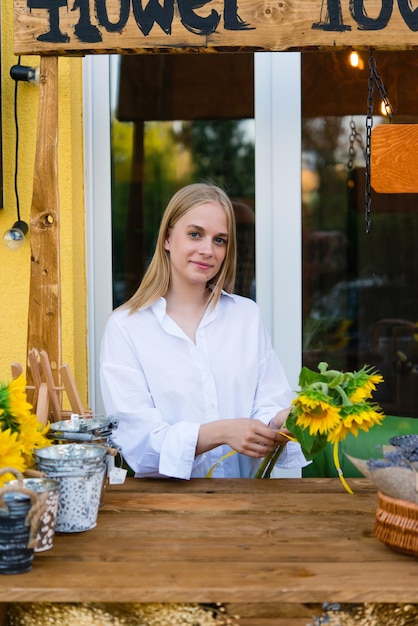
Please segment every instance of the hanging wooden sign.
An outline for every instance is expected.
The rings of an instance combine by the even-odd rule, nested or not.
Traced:
[[[275,51],[312,49],[365,48],[400,50],[418,47],[418,10],[411,7],[410,0],[356,0],[257,0],[73,0],[14,0],[14,54],[41,54],[134,53],[172,50],[178,52],[203,51]]]
[[[379,193],[418,193],[418,124],[382,124],[375,127],[372,132],[370,160],[371,158],[371,184],[374,190]]]

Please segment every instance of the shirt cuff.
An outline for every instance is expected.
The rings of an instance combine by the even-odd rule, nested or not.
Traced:
[[[285,469],[300,468],[304,467],[310,464],[310,461],[306,460],[301,448],[300,444],[296,442],[289,441],[286,445],[276,464],[277,466]]]
[[[181,422],[170,427],[161,445],[159,469],[160,474],[170,477],[189,480],[191,476],[196,454],[196,448],[199,434],[200,424],[188,422]]]

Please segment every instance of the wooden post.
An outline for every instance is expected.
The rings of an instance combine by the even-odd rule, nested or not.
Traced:
[[[58,162],[57,156],[58,139],[58,56],[40,57],[40,86],[37,137],[36,143],[32,201],[30,220],[31,266],[27,345],[28,351],[34,348],[39,351],[44,350],[48,353],[54,373],[58,374],[61,363],[61,305],[60,282],[59,224]]]

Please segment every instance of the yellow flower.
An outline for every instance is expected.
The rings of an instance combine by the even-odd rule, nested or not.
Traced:
[[[37,448],[46,447],[52,443],[45,436],[49,429],[49,425],[44,427],[37,419],[35,414],[29,414],[24,420],[20,421],[19,428],[19,441],[21,445],[22,454],[28,467],[32,464],[34,451]]]
[[[13,433],[8,429],[4,431],[0,431],[0,452],[1,468],[11,467],[20,471],[23,472],[25,468],[25,464],[24,459],[21,453],[21,445],[18,439],[18,432]],[[6,482],[15,478],[12,474],[8,473],[0,475],[0,487]]]
[[[26,382],[24,377],[21,375],[10,382],[8,386],[9,394],[9,412],[18,420],[22,422],[28,418],[32,413],[32,405],[27,401],[26,394]]]
[[[7,385],[0,386],[0,468],[12,467],[22,472],[33,465],[34,459],[34,452],[36,448],[48,446],[52,443],[45,437],[49,428],[49,424],[45,427],[39,422],[32,410],[32,406],[26,399],[26,381],[22,374]],[[12,478],[12,474],[8,474],[7,479]]]
[[[379,374],[374,374],[367,376],[367,379],[357,388],[349,395],[350,400],[354,403],[361,402],[371,397],[373,392],[376,390],[376,385],[383,382],[383,377]]]
[[[335,429],[328,434],[327,439],[330,443],[336,443],[344,440],[349,433],[353,434],[356,438],[358,435],[358,431],[361,430],[366,432],[376,424],[380,425],[384,418],[383,413],[364,403],[363,405],[355,405],[344,410],[343,418],[337,425]]]
[[[326,434],[337,426],[341,419],[339,409],[323,399],[316,399],[305,394],[301,394],[294,402],[295,406],[301,411],[298,415],[295,423],[302,428],[309,428],[310,435],[322,434]]]

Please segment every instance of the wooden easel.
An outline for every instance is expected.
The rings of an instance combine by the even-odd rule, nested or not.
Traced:
[[[81,399],[72,374],[69,364],[66,363],[61,366],[59,374],[61,375],[62,382],[62,386],[57,386],[54,379],[51,365],[48,354],[45,350],[37,351],[33,349],[28,352],[28,370],[34,383],[27,386],[27,391],[33,391],[33,398],[30,402],[36,407],[36,411],[38,418],[42,423],[46,423],[46,419],[49,419],[53,422],[60,421],[67,418],[71,413],[75,413],[79,415],[86,415],[91,413],[90,410],[85,408]],[[16,378],[23,373],[23,368],[20,363],[14,362],[11,366],[12,377]],[[68,398],[70,406],[70,410],[62,410],[62,392],[65,392]],[[40,419],[40,416],[45,416],[45,419]]]

